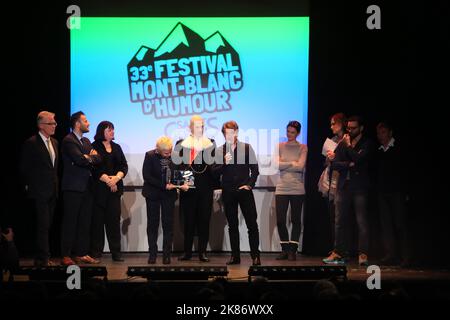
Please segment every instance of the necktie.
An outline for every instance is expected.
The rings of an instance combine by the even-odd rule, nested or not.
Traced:
[[[54,165],[55,155],[54,155],[51,143],[51,139],[49,137],[47,140],[47,146],[50,156],[53,167]]]
[[[196,156],[196,151],[194,146],[192,146],[192,149],[190,151],[190,163],[191,165],[194,161]]]

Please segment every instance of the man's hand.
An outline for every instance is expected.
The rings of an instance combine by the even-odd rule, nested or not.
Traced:
[[[95,156],[99,155],[98,154],[96,150],[95,149],[91,149],[91,150],[89,154],[90,155],[84,154],[82,155],[90,162],[92,162],[92,158],[90,157]]]
[[[189,188],[188,184],[184,184],[179,188],[183,191],[185,191],[185,192],[189,190]]]
[[[343,139],[343,141],[347,147],[350,147],[351,145],[351,139],[349,134],[344,134]]]
[[[112,193],[117,192],[118,188],[117,189],[117,185],[114,185],[110,187],[111,192],[114,192]]]
[[[227,152],[225,155],[225,164],[228,164],[226,165],[230,164],[231,160],[232,160],[232,156],[230,152]]]
[[[5,231],[7,232],[5,233],[2,232],[2,236],[7,240],[5,241],[12,242],[14,237],[14,236],[13,232],[11,228],[7,228]]]
[[[244,185],[240,187],[239,186],[238,190],[249,190],[247,191],[251,190],[251,187],[247,185]]]
[[[214,201],[219,201],[222,195],[222,190],[220,189],[216,189],[215,191],[214,189],[213,197]]]

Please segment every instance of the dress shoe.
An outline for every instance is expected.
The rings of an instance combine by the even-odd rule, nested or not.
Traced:
[[[156,262],[156,257],[149,257],[148,260],[148,264],[155,264]]]
[[[261,265],[260,257],[259,256],[255,256],[257,257],[252,258],[252,265],[255,266]]]
[[[293,251],[289,252],[288,253],[288,261],[296,261],[296,252],[291,252]]]
[[[119,253],[115,253],[117,254],[112,254],[112,260],[116,262],[123,262],[124,260],[121,254]]]
[[[288,253],[283,251],[283,252],[280,253],[276,258],[276,260],[287,260],[288,258]]]
[[[77,257],[76,256],[75,261],[80,264],[99,264],[100,262],[100,260],[96,259],[93,258],[88,255],[84,255],[86,256]]]
[[[55,266],[55,265],[52,261],[48,260],[42,260],[36,259],[38,260],[34,260],[34,266],[37,267],[44,267]]]
[[[171,262],[170,256],[164,256],[163,259],[163,264],[170,264]]]
[[[61,265],[66,266],[73,265],[77,264],[69,257],[63,257],[61,261]]]
[[[192,256],[193,255],[185,254],[184,255],[179,257],[178,260],[182,261],[186,261],[191,260]]]
[[[199,253],[199,260],[202,262],[208,262],[210,261],[208,257],[207,257],[205,253],[201,253],[200,255]]]
[[[241,257],[231,256],[230,260],[225,263],[228,265],[240,264],[241,263],[240,258]]]

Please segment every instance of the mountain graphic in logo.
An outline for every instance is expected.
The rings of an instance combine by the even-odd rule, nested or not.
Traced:
[[[243,78],[239,55],[221,33],[217,31],[205,39],[182,23],[177,24],[155,50],[146,46],[141,46],[128,64],[127,68],[131,102],[141,103],[144,114],[152,114],[157,118],[175,117],[185,115],[198,114],[206,112],[210,113],[231,110],[230,96],[231,92],[240,90],[243,86]]]

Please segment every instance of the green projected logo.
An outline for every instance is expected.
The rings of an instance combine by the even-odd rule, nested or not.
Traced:
[[[143,113],[148,115],[153,114],[155,118],[164,118],[231,110],[230,96],[232,91],[239,91],[243,86],[243,77],[239,55],[226,39],[217,31],[205,39],[182,23],[178,22],[156,50],[142,45],[127,66],[130,96],[132,102],[141,104]]]

